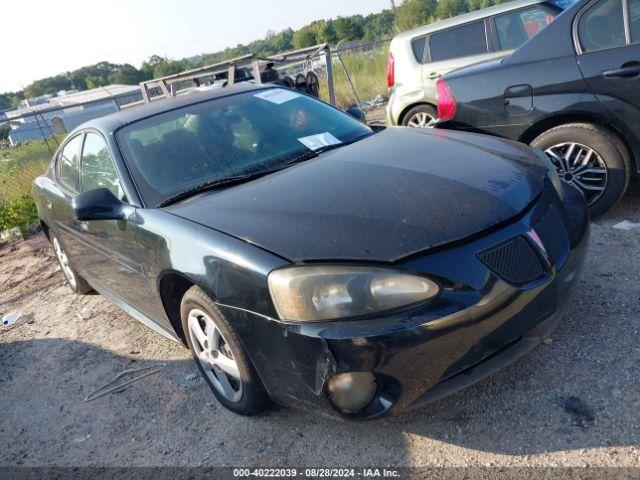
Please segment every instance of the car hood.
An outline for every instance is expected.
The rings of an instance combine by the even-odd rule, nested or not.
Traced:
[[[350,145],[327,152],[314,159],[259,179],[223,190],[204,193],[163,209],[168,212],[247,241],[291,261],[318,260],[354,260],[391,262],[424,250],[468,237],[507,220],[521,212],[541,191],[546,168],[531,149],[521,144],[485,136],[456,132],[402,128],[388,128],[383,131]]]

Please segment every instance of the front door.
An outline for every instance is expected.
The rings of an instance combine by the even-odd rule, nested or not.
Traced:
[[[56,220],[52,226],[55,234],[59,239],[72,267],[83,275],[81,261],[86,252],[82,240],[82,226],[76,219],[71,204],[72,199],[79,191],[79,165],[84,135],[80,134],[67,141],[58,155],[55,164],[55,176],[57,180],[55,186],[50,188],[45,200],[45,208],[51,211],[51,218]]]
[[[151,290],[144,272],[143,261],[144,256],[136,237],[137,224],[129,220],[95,220],[82,222],[83,239],[85,243],[86,254],[83,260],[83,269],[92,280],[92,284],[98,284],[141,312],[150,315],[148,307],[151,295]],[[127,202],[116,170],[105,141],[100,134],[88,131],[84,144],[80,169],[80,187],[83,192],[98,188],[108,188],[120,201]]]

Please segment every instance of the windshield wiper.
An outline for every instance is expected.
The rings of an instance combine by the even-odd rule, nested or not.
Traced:
[[[207,182],[197,185],[170,197],[158,204],[158,209],[188,198],[202,192],[216,189],[220,187],[243,183],[255,179],[280,171],[294,164],[309,160],[315,158],[322,153],[353,143],[371,134],[367,134],[348,142],[329,145],[324,146],[315,150],[310,150],[291,158],[274,168],[264,170],[247,174],[222,178]]]
[[[222,186],[228,186],[243,183],[277,171],[277,169],[265,170],[248,174],[228,177],[218,179],[200,184],[183,191],[164,200],[158,205],[158,208],[165,207],[169,205],[206,191],[213,190]]]
[[[277,168],[280,169],[285,168],[294,164],[315,158],[320,154],[331,150],[349,145],[369,136],[374,134],[376,132],[372,132],[361,136],[349,141],[335,144],[327,145],[314,150],[310,150],[296,156],[288,160]]]

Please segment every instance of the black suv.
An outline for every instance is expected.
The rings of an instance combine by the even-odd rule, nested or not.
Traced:
[[[492,134],[520,141],[542,149],[551,157],[561,177],[584,191],[592,215],[601,214],[612,208],[625,192],[633,172],[637,173],[640,162],[640,14],[640,0],[585,0],[576,3],[561,14],[549,25],[507,58],[474,65],[446,75],[438,83],[438,114],[440,119],[436,127]]]

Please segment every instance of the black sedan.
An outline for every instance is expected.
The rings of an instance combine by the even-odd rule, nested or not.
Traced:
[[[39,215],[71,288],[77,293],[98,292],[159,333],[188,346],[216,397],[228,408],[243,415],[259,412],[273,401],[289,405],[314,407],[349,418],[372,418],[430,401],[481,379],[530,350],[554,327],[582,266],[589,227],[583,194],[562,183],[543,153],[509,141],[463,133],[390,128],[377,133],[345,113],[304,94],[282,88],[245,85],[192,94],[123,111],[83,125],[69,135],[34,188]]]
[[[581,0],[562,13],[550,24],[506,59],[473,66],[447,75],[438,84],[440,127],[497,135],[530,144],[543,150],[551,157],[562,179],[583,191],[593,215],[602,214],[614,206],[624,193],[633,175],[640,167],[640,38],[640,0]],[[513,28],[493,33],[496,43]]]

